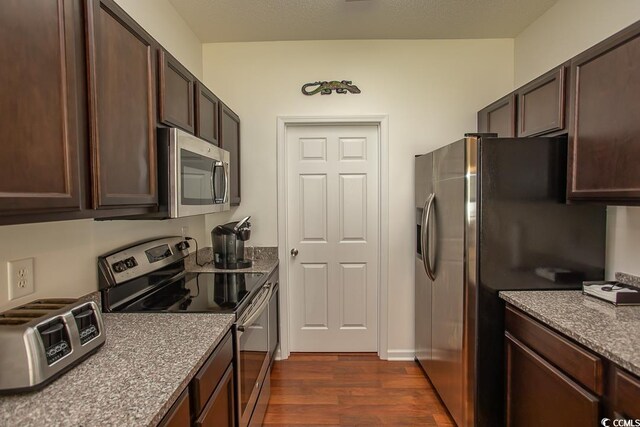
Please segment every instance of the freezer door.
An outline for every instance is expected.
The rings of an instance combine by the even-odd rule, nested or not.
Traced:
[[[427,275],[421,258],[416,255],[415,262],[415,356],[417,360],[428,375],[432,374],[431,359],[431,343],[432,321],[431,317],[432,305],[432,282]]]
[[[415,318],[415,357],[428,375],[431,370],[430,362],[431,358],[431,337],[432,325],[431,321],[432,303],[431,297],[432,291],[432,282],[427,274],[423,257],[430,249],[424,245],[428,243],[427,238],[429,231],[426,226],[426,209],[428,200],[433,191],[433,153],[416,157],[415,164],[416,222],[415,269],[415,294],[414,298]]]
[[[463,350],[464,326],[465,260],[465,211],[466,165],[465,160],[466,140],[461,140],[440,149],[434,152],[434,172],[435,214],[431,221],[434,228],[433,244],[434,272],[435,278],[432,291],[432,368],[428,375],[458,426],[465,426],[467,422],[463,410],[465,395],[463,388],[463,376],[465,371]]]

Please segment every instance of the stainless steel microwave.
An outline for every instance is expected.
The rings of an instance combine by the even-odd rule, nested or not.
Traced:
[[[219,212],[230,209],[229,193],[230,187],[229,171],[230,153],[210,143],[176,128],[162,128],[158,130],[159,191],[160,211],[165,217],[174,218]]]

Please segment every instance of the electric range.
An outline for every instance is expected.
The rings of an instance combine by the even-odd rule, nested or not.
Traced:
[[[236,412],[240,427],[244,427],[257,422],[258,397],[268,399],[270,363],[277,344],[277,304],[278,284],[276,280],[268,281],[278,273],[271,274],[234,272],[224,273],[195,273],[186,271],[184,260],[189,254],[190,238],[166,237],[131,245],[98,257],[99,279],[103,312],[150,313],[232,313],[237,317],[233,327],[235,363]]]

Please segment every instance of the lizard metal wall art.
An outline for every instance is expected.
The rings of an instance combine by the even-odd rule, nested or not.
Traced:
[[[348,92],[355,94],[361,93],[360,89],[355,85],[352,84],[352,81],[342,80],[344,81],[316,81],[318,82],[304,84],[301,89],[303,94],[310,96],[319,93],[323,95],[328,95],[335,91],[336,93],[345,94]],[[311,91],[306,89],[315,86],[319,86]]]

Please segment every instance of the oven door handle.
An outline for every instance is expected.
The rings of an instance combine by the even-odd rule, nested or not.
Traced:
[[[238,332],[243,332],[255,322],[262,314],[268,306],[271,296],[272,296],[273,288],[271,283],[267,283],[264,287],[267,289],[263,293],[265,296],[255,309],[252,310],[242,322],[237,327]]]

